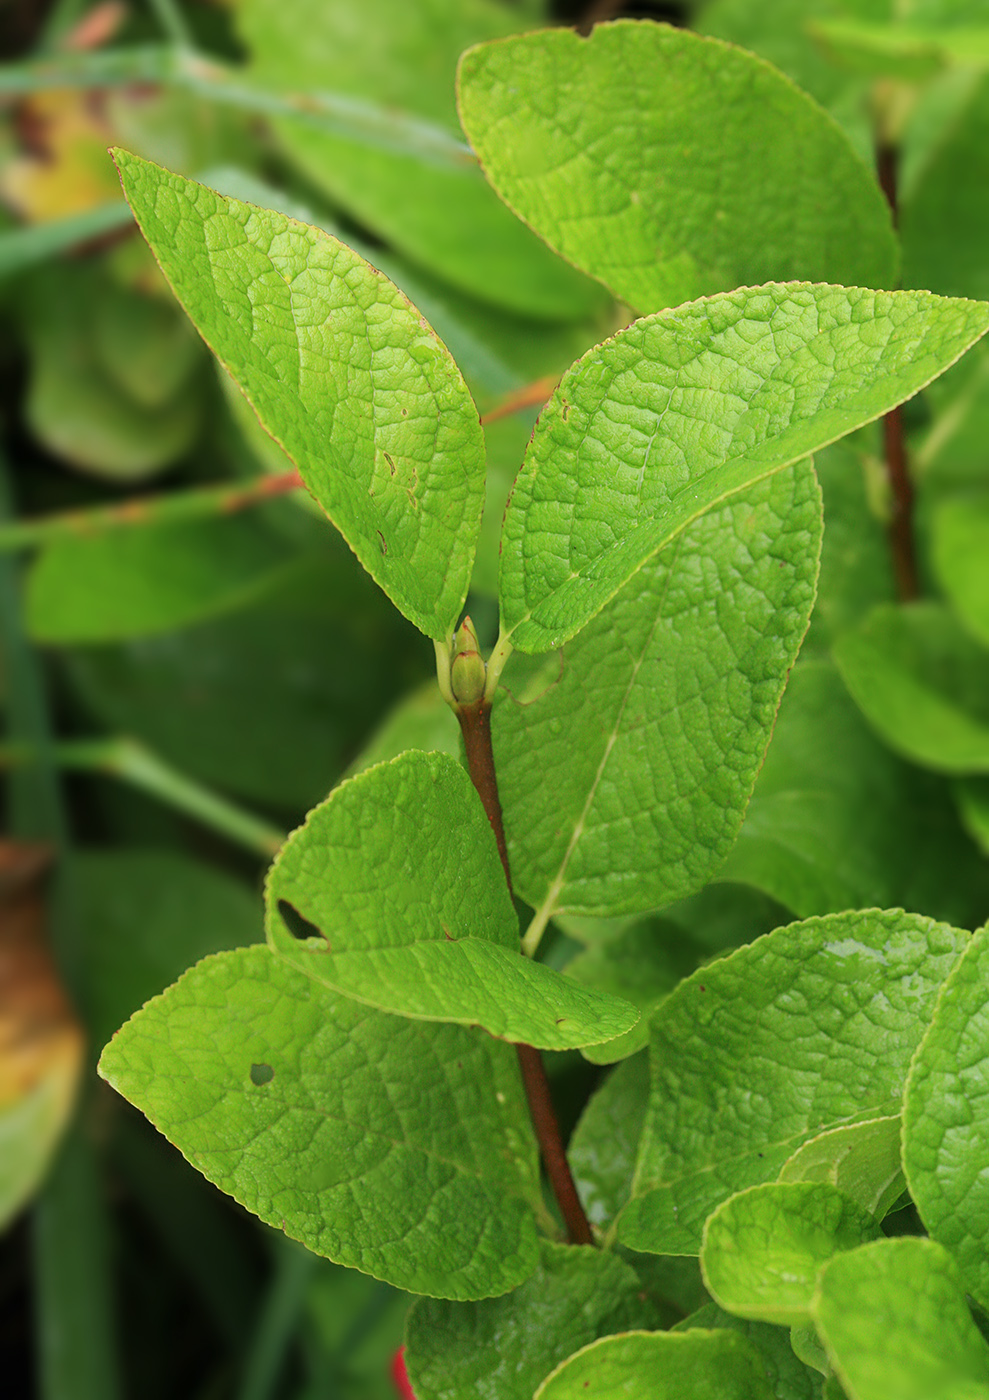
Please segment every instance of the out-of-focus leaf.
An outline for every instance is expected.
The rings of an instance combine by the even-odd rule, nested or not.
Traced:
[[[814,464],[824,499],[825,525],[817,597],[807,636],[801,650],[801,657],[828,654],[835,638],[857,623],[873,605],[893,600],[895,595],[890,549],[885,527],[869,488],[868,429],[815,455]]]
[[[347,776],[352,777],[376,764],[389,761],[409,749],[446,753],[456,758],[460,757],[461,739],[459,725],[451,708],[441,695],[435,681],[429,681],[399,702],[375,732],[348,770]]]
[[[985,76],[932,151],[905,198],[900,219],[905,285],[929,287],[936,292],[974,297],[989,296],[989,263],[985,255],[984,233],[989,216],[989,76]],[[985,61],[989,63],[989,29],[984,31]]]
[[[73,684],[88,709],[109,728],[138,735],[167,760],[208,783],[249,798],[302,812],[323,798],[386,711],[393,695],[423,680],[433,671],[433,658],[419,634],[397,614],[343,545],[330,538],[321,554],[304,556],[283,585],[253,608],[176,633],[139,639],[116,646],[75,650],[67,660]]]
[[[60,265],[37,273],[24,288],[19,302],[33,363],[25,411],[30,428],[46,447],[78,469],[109,480],[136,481],[154,475],[189,448],[198,429],[202,404],[201,384],[195,372],[200,359],[184,349],[184,332],[176,339],[172,315],[163,322],[154,303],[141,304],[136,293],[123,293],[106,280],[100,270],[83,265]],[[131,356],[138,345],[144,366],[178,355],[185,372],[169,398],[149,404],[157,395],[137,361],[120,379],[105,355],[97,356],[92,334],[105,298],[125,295],[135,300],[126,339]],[[125,379],[142,380],[142,398],[134,398]],[[175,383],[171,368],[165,374]],[[108,326],[106,340],[114,334]]]
[[[952,607],[967,629],[985,645],[989,647],[989,494],[984,493],[948,498],[940,503],[933,516],[931,545],[932,561],[940,583]]]
[[[599,290],[544,247],[497,199],[470,156],[459,166],[424,163],[399,153],[354,144],[300,121],[281,120],[277,127],[288,152],[308,177],[369,228],[406,255],[464,291],[528,316],[575,320],[603,304]],[[249,0],[239,8],[238,25],[252,53],[251,75],[267,87],[291,91],[328,89],[419,117],[459,135],[454,103],[456,58],[473,42],[506,34],[533,22],[538,11],[529,3],[522,9],[480,0],[367,0],[357,24],[350,0],[294,0],[290,8],[273,0]]]
[[[119,182],[106,152],[113,133],[102,112],[83,93],[69,89],[37,93],[26,102],[20,117],[22,126],[33,133],[34,154],[24,154],[0,169],[0,194],[31,222],[43,222],[77,214],[120,198]]]
[[[632,1179],[639,1139],[647,1110],[649,1093],[649,1057],[643,1052],[626,1059],[615,1068],[588,1101],[571,1139],[568,1154],[576,1183],[588,1218],[595,1227],[609,1227],[631,1195]]]
[[[612,938],[580,954],[567,965],[565,974],[584,986],[617,995],[640,1009],[640,1021],[623,1035],[604,1043],[583,1047],[582,1054],[593,1063],[610,1064],[634,1054],[648,1043],[650,1015],[683,977],[692,972],[697,962],[695,952],[677,925],[658,917],[635,923]]]
[[[716,1303],[707,1303],[671,1329],[677,1332],[688,1331],[698,1328],[724,1328],[741,1333],[759,1354],[765,1368],[766,1377],[775,1400],[821,1400],[821,1376],[800,1361],[794,1353],[788,1332],[783,1328],[764,1323],[748,1321],[725,1312]]]
[[[79,927],[86,949],[86,1010],[93,1041],[101,1046],[130,1014],[176,979],[186,968],[209,954],[261,940],[263,931],[260,903],[241,882],[175,851],[118,849],[77,853],[74,869]]]
[[[719,879],[749,883],[801,916],[855,908],[900,906],[936,915],[965,928],[982,919],[989,897],[989,882],[984,861],[963,832],[942,782],[898,758],[869,728],[829,662],[798,663],[783,699],[772,741],[735,846],[717,874]]]
[[[989,773],[989,651],[973,641],[947,609],[935,603],[917,603],[907,606],[883,605],[873,610],[859,627],[842,635],[832,652],[846,685],[868,721],[887,743],[909,758],[944,773]]]
[[[248,514],[179,523],[134,526],[101,534],[64,539],[47,547],[35,560],[28,577],[26,604],[28,629],[38,640],[69,645],[107,642],[169,631],[245,606],[274,587],[277,579],[293,566],[258,517]]]

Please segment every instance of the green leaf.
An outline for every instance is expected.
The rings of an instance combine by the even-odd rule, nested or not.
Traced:
[[[465,1299],[499,1294],[522,1283],[539,1264],[533,1212],[540,1209],[535,1149],[514,1052],[506,1046],[456,1027],[426,1025],[383,1015],[320,988],[261,945],[208,957],[133,1017],[103,1052],[99,1073],[152,1121],[206,1177],[257,1215],[320,1254],[416,1293]]]
[[[450,755],[410,751],[339,786],[289,839],[270,870],[266,890],[268,936],[272,946],[289,964],[342,994],[401,1016],[482,1026],[493,1035],[547,1049],[571,1048],[621,1035],[639,1019],[637,1009],[615,997],[578,986],[549,967],[519,956],[517,918],[486,815],[466,771]]]
[[[565,1246],[542,1242],[540,1267],[518,1290],[501,1298],[466,1304],[421,1298],[412,1308],[407,1327],[406,1366],[417,1400],[530,1400],[534,1391],[550,1370],[581,1347],[602,1336],[650,1324],[654,1320],[635,1272],[616,1256],[588,1247]]]
[[[93,1041],[101,1046],[130,1014],[176,979],[188,966],[209,954],[259,940],[263,935],[260,908],[248,888],[225,874],[178,852],[120,848],[106,851],[86,850],[76,853],[73,868],[73,893],[80,932],[86,951],[86,1013]]]
[[[960,817],[966,831],[984,854],[989,854],[989,778],[978,777],[958,780],[953,786]]]
[[[172,634],[146,637],[117,645],[75,651],[68,660],[73,689],[85,708],[105,725],[138,736],[170,762],[210,784],[299,814],[323,798],[366,736],[383,717],[399,675],[413,683],[426,678],[428,661],[419,634],[395,611],[339,539],[324,531],[328,548],[322,557],[300,557],[297,574],[255,607]]]
[[[697,958],[678,925],[656,918],[634,923],[609,940],[580,954],[565,966],[566,975],[584,986],[616,995],[639,1008],[640,1018],[636,1025],[623,1035],[601,1045],[585,1047],[583,1053],[592,1063],[611,1064],[634,1054],[649,1043],[649,1017],[683,977],[695,969]]]
[[[986,1116],[986,1057],[989,1052],[989,1013],[984,991],[989,970],[989,930],[982,928],[973,936],[969,947],[947,981],[938,1002],[933,1022],[915,1057],[908,1080],[904,1111],[904,1168],[912,1196],[930,1234],[951,1250],[964,1275],[966,1288],[985,1306],[989,1296],[989,1264],[985,1240],[989,1231],[989,1186],[985,1174],[986,1155],[989,1150],[989,1120]]]
[[[901,219],[905,284],[927,287],[942,293],[980,297],[989,294],[989,276],[984,255],[984,232],[989,214],[989,77],[983,77],[973,89],[969,100],[945,131],[904,196]],[[989,30],[983,30],[983,41],[989,37]],[[989,62],[989,47],[985,48],[985,59]],[[942,40],[947,39],[949,31],[943,31]]]
[[[898,1112],[910,1058],[927,1027],[940,986],[965,945],[968,935],[920,916],[876,910],[828,916],[779,929],[694,974],[672,994],[652,1017],[651,1097],[636,1170],[635,1195],[619,1221],[619,1237],[632,1248],[661,1253],[697,1253],[706,1216],[737,1190],[775,1179],[783,1165],[803,1143],[834,1127],[869,1121]]]
[[[859,627],[840,637],[832,653],[849,691],[874,729],[895,749],[916,762],[945,773],[989,772],[989,653],[972,640],[945,608],[934,603],[916,603],[905,606],[883,605],[873,610]]]
[[[168,350],[185,372],[174,394],[166,400],[148,403],[148,392],[134,397],[131,384],[118,378],[119,363],[108,360],[105,334],[102,354],[97,353],[94,331],[103,302],[126,295],[103,274],[90,266],[60,263],[42,270],[22,290],[22,306],[33,367],[24,411],[32,433],[48,450],[80,470],[112,482],[137,482],[155,475],[188,450],[199,429],[203,403],[201,380],[194,372],[198,355],[191,360],[170,329],[165,335]],[[162,332],[154,303],[149,305],[150,317],[138,337],[143,359],[156,359],[163,347],[147,344]],[[132,355],[135,350],[133,333],[128,344]],[[129,299],[145,302],[134,293],[127,293]]]
[[[398,150],[374,149],[316,128],[305,113],[301,118],[278,120],[277,131],[288,153],[308,178],[366,227],[414,261],[465,292],[528,316],[575,320],[602,304],[599,290],[545,248],[498,200],[467,151],[457,163],[417,160]],[[460,135],[454,105],[456,59],[467,46],[533,21],[533,10],[476,0],[367,0],[358,25],[348,0],[294,0],[290,8],[271,0],[250,0],[239,8],[238,26],[252,54],[251,73],[259,83],[291,93],[335,89],[359,113],[373,103],[390,112],[404,112],[454,136]]]
[[[771,281],[805,280],[867,286],[891,286],[897,262],[891,223],[875,182],[833,120],[779,73],[749,53],[669,27],[627,21],[596,27],[588,39],[558,28],[473,48],[461,60],[459,87],[462,123],[489,179],[508,204],[555,249],[641,312],[652,312],[714,292]],[[634,95],[634,121],[629,120],[629,93]]]
[[[984,861],[965,838],[941,781],[901,761],[873,734],[829,663],[797,664],[785,693],[770,746],[737,841],[717,877],[752,884],[803,917],[854,908],[905,906],[969,928],[983,917],[989,894]]]
[[[706,1223],[700,1258],[707,1288],[722,1307],[743,1317],[789,1327],[808,1321],[819,1268],[837,1253],[857,1247],[879,1236],[879,1227],[874,1218],[831,1185],[817,1182],[777,1183],[756,1186],[732,1196],[711,1215]]]
[[[877,461],[871,449],[879,445],[873,441],[874,430],[867,429],[815,455],[814,464],[823,495],[825,525],[817,597],[808,633],[801,650],[801,656],[827,657],[835,639],[858,622],[876,604],[894,600],[895,590],[888,536],[882,517],[883,500],[876,500]]]
[[[570,1140],[568,1155],[576,1186],[589,1221],[596,1227],[607,1228],[631,1196],[634,1165],[649,1100],[649,1062],[646,1053],[640,1053],[621,1062],[589,1099]]]
[[[530,652],[553,649],[580,630],[652,556],[696,518],[734,493],[825,446],[889,410],[948,368],[989,327],[989,305],[939,299],[923,292],[880,292],[825,286],[772,284],[723,294],[639,320],[585,356],[567,373],[540,418],[504,518],[500,583],[503,631],[515,647]]]
[[[718,1400],[772,1400],[759,1355],[743,1336],[725,1330],[707,1331],[699,1329],[688,1333],[636,1332],[602,1339],[585,1347],[558,1367],[536,1391],[534,1400],[611,1400],[620,1395],[648,1396],[650,1400],[712,1400],[712,1383],[716,1383]]]
[[[931,546],[932,562],[939,582],[951,606],[968,631],[985,645],[989,647],[989,493],[948,498],[938,504],[933,517]]]
[[[742,1334],[760,1355],[771,1392],[776,1400],[820,1400],[820,1378],[795,1356],[788,1334],[784,1329],[763,1323],[744,1320],[724,1311],[714,1303],[709,1303],[677,1324],[672,1331],[681,1332],[697,1329],[726,1329]]]
[[[972,1321],[957,1268],[949,1255],[931,1240],[908,1238],[879,1241],[833,1259],[822,1271],[814,1307],[815,1321],[836,1372],[850,1400],[978,1400],[989,1398],[989,1350]]]
[[[28,630],[37,640],[59,644],[98,643],[168,631],[243,606],[263,594],[286,566],[288,557],[256,517],[233,517],[141,526],[56,541],[41,552],[28,574],[25,604]]]
[[[825,47],[838,62],[870,77],[899,79],[905,82],[924,82],[944,67],[961,66],[966,67],[989,66],[989,27],[950,28],[942,26],[928,28],[922,25],[872,24],[856,20],[817,21],[812,27],[812,33],[823,41]]]
[[[821,528],[820,499],[811,467],[806,463],[750,488],[693,522],[677,541],[636,573],[611,606],[565,649],[558,681],[530,705],[504,700],[494,712],[493,739],[513,874],[518,892],[537,908],[540,922],[555,913],[641,913],[692,893],[708,880],[734,841],[770,736],[776,710],[812,606]]]
[[[170,284],[195,324],[255,408],[262,423],[295,462],[307,485],[367,569],[405,615],[430,637],[443,640],[453,629],[466,594],[483,502],[484,472],[483,438],[467,388],[447,351],[404,296],[377,271],[335,238],[281,215],[226,198],[120,150],[116,155],[127,198]]]
[[[780,1182],[827,1182],[839,1190],[843,1196],[863,1207],[871,1216],[881,1220],[906,1190],[901,1161],[901,1120],[898,1114],[853,1125],[835,1128],[807,1141],[784,1163],[779,1175]]]

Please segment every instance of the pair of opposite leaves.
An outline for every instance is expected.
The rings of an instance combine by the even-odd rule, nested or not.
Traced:
[[[827,285],[768,284],[713,295],[671,311],[654,308],[765,275],[887,284],[895,276],[895,246],[887,210],[870,174],[826,114],[765,62],[726,45],[651,24],[599,26],[589,42],[559,30],[521,36],[471,50],[461,64],[461,108],[468,132],[497,191],[557,249],[648,314],[582,357],[564,378],[541,416],[506,511],[502,534],[500,598],[503,637],[523,652],[553,650],[584,627],[640,568],[693,520],[722,500],[889,410],[942,372],[987,329],[986,307],[918,292],[885,293]],[[117,154],[126,196],[181,303],[369,572],[414,625],[439,642],[449,640],[466,597],[484,497],[484,444],[473,403],[452,358],[419,314],[387,279],[336,239],[278,214],[229,199],[123,152]],[[633,77],[648,94],[633,130],[613,112]],[[817,177],[813,202],[778,196],[807,182],[809,169]]]

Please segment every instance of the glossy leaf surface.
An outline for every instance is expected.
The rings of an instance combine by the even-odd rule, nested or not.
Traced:
[[[815,1322],[849,1400],[968,1400],[986,1400],[989,1395],[989,1348],[972,1321],[957,1268],[947,1252],[930,1240],[907,1238],[879,1241],[832,1260],[822,1272],[814,1308]]]
[[[542,1242],[540,1267],[520,1288],[502,1298],[464,1304],[423,1298],[412,1309],[407,1327],[406,1365],[417,1400],[530,1400],[534,1391],[554,1366],[597,1337],[651,1324],[651,1308],[634,1271],[615,1255],[587,1247],[574,1247]]]
[[[896,1114],[858,1124],[834,1128],[803,1144],[782,1167],[779,1176],[781,1182],[826,1182],[837,1188],[844,1197],[856,1203],[877,1219],[881,1219],[903,1194],[905,1186],[901,1160],[901,1115]]]
[[[753,1320],[790,1327],[807,1321],[820,1267],[837,1253],[855,1248],[877,1237],[880,1229],[874,1218],[827,1183],[768,1183],[739,1193],[723,1203],[706,1222],[701,1257],[706,1285],[717,1302],[728,1311]]]
[[[661,1253],[697,1253],[706,1216],[735,1191],[775,1179],[786,1160],[806,1141],[833,1127],[885,1117],[898,1111],[911,1056],[927,1028],[940,987],[966,943],[968,935],[931,920],[898,912],[866,911],[809,920],[779,929],[694,974],[656,1011],[652,1023],[650,1104],[636,1168],[635,1196],[623,1213],[618,1233],[633,1248]]]
[[[772,1400],[759,1356],[743,1337],[734,1332],[698,1330],[687,1333],[637,1332],[603,1339],[581,1350],[554,1371],[537,1391],[533,1400],[611,1400],[624,1392],[649,1396],[651,1400],[710,1400],[712,1375],[718,1375],[719,1400]]]
[[[904,1108],[904,1167],[912,1195],[929,1233],[951,1251],[961,1269],[967,1289],[985,1306],[989,1301],[989,1264],[986,1254],[986,1239],[989,1234],[989,1189],[985,1175],[986,1154],[989,1149],[986,1058],[989,1053],[989,1012],[986,1007],[985,980],[989,972],[989,935],[985,928],[978,931],[945,985],[932,1024],[917,1053],[909,1077]]]

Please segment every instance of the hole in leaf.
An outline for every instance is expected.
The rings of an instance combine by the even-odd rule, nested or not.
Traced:
[[[321,930],[317,926],[307,919],[288,901],[280,898],[277,903],[278,912],[290,932],[296,939],[305,940],[314,937],[323,938]]]
[[[250,1068],[250,1078],[252,1083],[257,1086],[262,1086],[270,1082],[274,1076],[274,1071],[271,1065],[264,1063],[253,1063]]]

